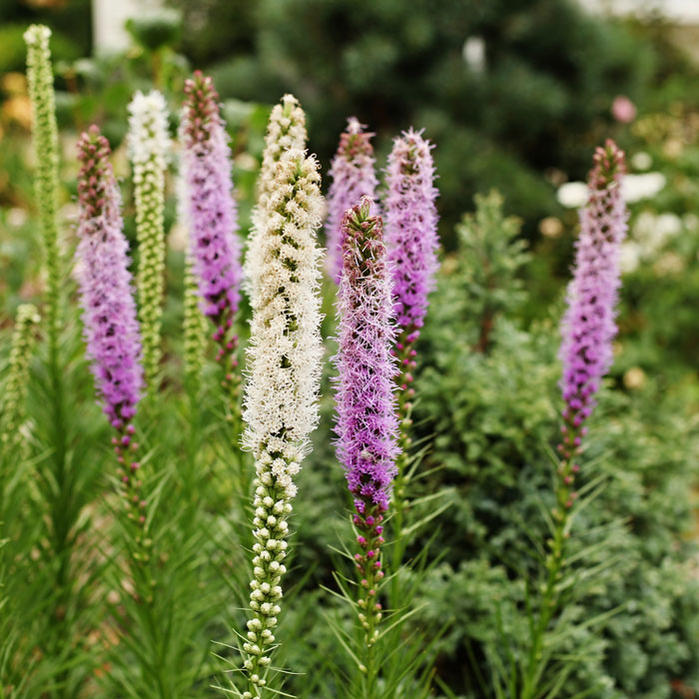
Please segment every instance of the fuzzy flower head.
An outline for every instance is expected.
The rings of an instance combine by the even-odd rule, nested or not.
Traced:
[[[280,153],[277,161],[260,186],[258,228],[251,244],[246,267],[250,276],[252,315],[244,416],[247,426],[243,444],[258,457],[263,453],[283,452],[293,444],[302,452],[307,448],[307,438],[317,422],[317,394],[323,349],[320,334],[319,262],[320,252],[315,235],[321,221],[323,207],[317,161],[293,145]],[[294,491],[290,479],[280,471],[289,492]],[[294,110],[298,103],[288,100],[280,106]],[[277,128],[276,119],[270,119],[270,130]]]
[[[375,213],[375,194],[378,183],[375,171],[375,160],[371,139],[374,134],[364,131],[365,127],[354,117],[350,117],[347,128],[341,135],[339,145],[329,173],[332,180],[328,195],[328,216],[325,228],[328,252],[328,271],[335,282],[339,283],[343,264],[342,251],[342,221],[346,211],[358,203],[362,196],[368,196],[373,206],[371,213]]]
[[[252,302],[258,291],[256,283],[259,275],[254,270],[259,270],[264,261],[260,257],[262,247],[257,242],[258,235],[262,235],[267,228],[269,215],[273,214],[274,198],[274,189],[277,178],[276,172],[277,164],[284,153],[293,150],[297,152],[305,150],[307,135],[305,123],[305,114],[294,96],[287,93],[271,111],[266,133],[264,152],[257,183],[257,201],[251,215],[252,226],[248,239],[248,245],[245,263],[245,283]]]
[[[78,156],[81,166],[78,178],[78,193],[80,208],[77,252],[79,285],[88,355],[92,360],[92,369],[104,407],[114,427],[121,430],[134,417],[143,381],[140,361],[141,345],[135,305],[128,270],[127,241],[123,234],[119,192],[109,160],[110,146],[94,125],[87,132],[82,134],[78,143]]]
[[[567,406],[563,416],[568,424],[567,440],[578,440],[573,446],[578,446],[580,437],[573,434],[594,409],[594,398],[602,379],[612,364],[612,341],[616,334],[615,310],[620,282],[619,261],[620,245],[626,234],[628,214],[621,190],[621,180],[625,170],[624,153],[609,139],[603,148],[598,148],[594,156],[594,166],[588,177],[589,200],[580,213],[581,230],[576,246],[574,275],[568,289],[567,298],[568,307],[562,323],[562,340],[559,356],[563,364],[562,393]]]
[[[387,167],[386,234],[390,262],[393,270],[395,316],[398,324],[406,333],[418,333],[423,324],[428,305],[428,295],[434,286],[434,275],[438,268],[437,253],[439,242],[437,231],[438,217],[435,202],[438,192],[434,185],[435,172],[431,151],[433,147],[420,133],[410,129],[395,140]]]
[[[138,90],[134,95],[128,107],[129,115],[129,128],[128,141],[129,157],[134,167],[134,181],[137,182],[148,176],[150,171],[164,172],[167,164],[167,156],[170,146],[167,123],[167,109],[164,96],[158,91],[152,91],[146,94]]]
[[[396,473],[395,459],[397,455],[397,421],[393,391],[396,368],[391,352],[395,334],[392,322],[391,281],[381,218],[371,215],[371,199],[364,197],[359,204],[348,211],[343,219],[343,266],[337,303],[339,327],[338,338],[339,350],[335,360],[338,370],[336,397],[337,414],[336,425],[338,456],[345,470],[349,489],[355,498],[355,507],[361,516],[368,508],[377,508],[380,513],[388,509],[392,481]]]
[[[263,195],[270,193],[269,189],[274,183],[274,172],[276,164],[284,153],[292,149],[305,149],[307,137],[305,114],[298,101],[293,95],[285,94],[277,105],[272,108],[267,128],[265,140],[265,146],[258,183],[258,199],[262,199]]]
[[[198,71],[185,82],[185,102],[180,129],[180,140],[183,145],[182,171],[185,194],[184,210],[190,227],[191,251],[194,268],[203,302],[202,311],[225,331],[224,325],[230,323],[239,306],[242,271],[240,263],[241,246],[237,233],[238,226],[236,205],[234,200],[228,140],[217,102],[218,96],[211,78]]]

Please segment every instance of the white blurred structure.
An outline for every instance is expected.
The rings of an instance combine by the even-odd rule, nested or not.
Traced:
[[[637,14],[646,15],[653,12],[660,14],[671,21],[683,24],[690,24],[699,23],[699,0],[578,0],[583,7],[596,11],[622,15],[629,14]]]
[[[162,0],[92,0],[93,34],[93,46],[96,54],[124,51],[130,44],[130,38],[124,26],[127,19],[141,15],[155,9],[162,7]]]

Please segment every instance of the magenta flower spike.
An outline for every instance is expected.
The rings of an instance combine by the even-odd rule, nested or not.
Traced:
[[[184,210],[190,230],[191,256],[202,302],[202,312],[216,325],[213,338],[219,345],[218,360],[223,363],[226,378],[223,383],[232,388],[237,361],[234,354],[239,342],[231,327],[240,302],[240,285],[242,280],[241,245],[237,232],[238,228],[237,211],[233,193],[230,156],[227,137],[217,101],[218,97],[211,78],[196,70],[192,79],[186,80],[184,89],[186,97],[180,129],[180,139],[183,147],[182,162]]]
[[[333,159],[329,173],[332,180],[327,198],[328,214],[325,228],[328,254],[327,259],[328,272],[335,283],[339,284],[343,263],[342,246],[343,242],[342,223],[345,212],[357,204],[362,196],[368,196],[372,202],[372,213],[377,213],[375,202],[378,182],[375,172],[375,160],[371,139],[374,134],[364,131],[365,127],[354,117],[349,117],[347,128],[341,135],[337,151]]]
[[[100,133],[98,127],[93,125],[78,140],[78,155],[81,166],[78,178],[78,191],[80,214],[78,230],[77,271],[88,355],[92,361],[92,369],[104,407],[113,427],[124,434],[130,431],[130,423],[135,414],[143,383],[143,374],[140,362],[141,344],[135,304],[129,271],[128,244],[123,232],[119,192],[109,159],[110,149],[108,142]]]
[[[362,598],[366,612],[364,621],[368,644],[373,643],[375,626],[381,618],[375,586],[383,576],[380,557],[384,517],[389,505],[392,483],[397,471],[395,461],[398,453],[397,440],[398,429],[394,393],[395,361],[391,354],[394,338],[390,276],[381,218],[371,215],[371,198],[363,197],[358,205],[347,211],[342,223],[344,239],[342,272],[337,303],[339,327],[338,339],[339,349],[335,360],[339,375],[336,380],[336,428],[338,457],[344,468],[349,489],[353,496],[355,509],[354,522],[358,535],[359,552],[355,556]]]
[[[576,247],[574,274],[567,291],[567,309],[562,322],[562,339],[559,355],[563,365],[561,388],[566,407],[563,413],[564,422],[562,444],[558,446],[565,460],[569,460],[577,452],[585,432],[583,424],[592,413],[602,377],[608,372],[613,360],[612,342],[616,334],[615,311],[620,283],[619,260],[620,245],[626,234],[628,213],[621,191],[621,179],[625,170],[624,153],[609,139],[603,148],[598,148],[594,156],[594,166],[588,177],[589,200],[580,213],[581,232]],[[565,472],[564,477],[573,475]]]
[[[433,147],[420,133],[410,129],[395,140],[387,167],[386,238],[393,277],[394,312],[399,331],[396,347],[400,372],[398,383],[401,390],[399,399],[401,412],[409,413],[409,405],[404,412],[404,405],[414,394],[411,384],[413,379],[412,372],[417,366],[414,346],[420,334],[428,306],[428,295],[434,286],[434,277],[438,268],[437,253],[439,242],[437,231],[438,218],[435,203],[438,192],[434,185],[435,172],[431,151]]]

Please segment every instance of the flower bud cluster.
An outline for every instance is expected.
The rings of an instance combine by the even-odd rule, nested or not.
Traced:
[[[203,361],[207,338],[207,323],[199,305],[199,298],[197,281],[193,273],[191,261],[187,260],[185,264],[184,285],[184,305],[183,322],[184,348],[184,371],[185,379],[193,385],[197,385],[203,366]]]
[[[156,90],[144,95],[138,90],[129,105],[129,131],[128,138],[129,154],[132,165],[136,214],[136,227],[139,253],[138,258],[137,286],[139,307],[138,311],[143,345],[143,363],[147,387],[151,390],[155,388],[161,354],[161,321],[164,290],[165,260],[166,250],[164,228],[164,197],[166,158],[170,145],[167,130],[167,110],[164,96]]]
[[[378,183],[375,171],[375,160],[371,137],[375,134],[364,131],[365,127],[354,117],[349,117],[346,131],[342,133],[336,154],[333,159],[329,174],[332,180],[328,195],[328,216],[326,224],[327,258],[328,270],[335,283],[339,284],[343,261],[342,254],[342,221],[346,211],[358,203],[362,196],[368,196],[374,204],[372,213],[376,213],[375,199]]]
[[[31,304],[21,304],[17,310],[16,323],[12,338],[7,374],[2,397],[0,416],[0,449],[6,450],[22,442],[19,430],[25,418],[25,404],[27,392],[29,365],[35,343],[35,330],[41,319],[36,308]]]
[[[274,631],[281,611],[282,589],[281,583],[286,570],[284,563],[288,547],[288,517],[293,510],[285,489],[276,485],[269,471],[259,466],[254,501],[253,533],[255,540],[253,547],[253,578],[250,583],[250,608],[253,614],[247,623],[247,639],[242,648],[247,655],[244,664],[252,684],[264,685],[264,680],[260,678],[260,683],[254,681],[253,677],[269,666],[271,659],[269,654],[275,643]]]

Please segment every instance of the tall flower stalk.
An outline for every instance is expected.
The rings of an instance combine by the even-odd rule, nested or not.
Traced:
[[[602,379],[613,363],[612,342],[616,334],[615,311],[620,283],[619,260],[620,245],[626,234],[628,213],[621,191],[621,179],[625,169],[624,153],[609,139],[604,146],[597,149],[594,156],[594,165],[588,177],[588,202],[580,213],[581,232],[576,245],[574,275],[568,287],[567,308],[561,327],[562,340],[559,354],[563,367],[561,387],[565,408],[563,412],[562,439],[558,447],[560,455],[556,485],[556,505],[552,512],[554,527],[546,562],[547,577],[543,590],[538,620],[534,626],[530,649],[525,668],[520,699],[532,699],[537,695],[537,686],[545,666],[542,654],[545,633],[559,606],[558,588],[565,563],[566,543],[569,536],[573,508],[578,495],[575,483],[579,467],[578,461],[587,428],[585,424],[594,409],[596,396]]]
[[[141,343],[127,255],[128,244],[123,232],[119,192],[109,159],[110,149],[107,141],[93,124],[78,140],[78,157],[81,167],[78,177],[78,193],[80,208],[77,256],[79,286],[87,351],[104,411],[116,433],[112,440],[120,467],[118,473],[122,487],[128,519],[136,525],[136,542],[140,544],[142,537],[140,531],[145,523],[145,502],[141,494],[140,464],[136,456],[137,444],[133,440],[135,429],[132,423],[143,386],[143,374],[141,364]],[[137,558],[143,553],[136,551]]]
[[[229,405],[234,421],[238,420],[240,379],[237,356],[238,339],[233,326],[240,301],[240,286],[242,278],[242,269],[240,261],[241,247],[237,233],[238,224],[231,172],[230,150],[212,79],[198,71],[185,84],[185,102],[180,129],[180,139],[183,147],[182,160],[184,211],[190,231],[190,252],[195,275],[198,281],[203,312],[216,327],[212,336],[218,347],[217,360],[223,368],[222,384],[229,397]]]
[[[399,330],[394,349],[399,369],[396,381],[398,388],[399,441],[401,450],[397,462],[398,472],[394,494],[394,519],[393,526],[396,536],[394,548],[394,567],[399,567],[404,551],[405,543],[402,536],[407,468],[409,459],[411,415],[415,391],[413,387],[414,371],[417,366],[417,351],[416,346],[428,307],[428,295],[434,286],[434,277],[438,268],[437,253],[439,242],[437,231],[438,218],[435,203],[438,192],[434,185],[435,173],[431,151],[433,147],[420,133],[410,129],[395,140],[388,162],[387,174],[386,219],[386,238],[393,282],[394,314]]]
[[[34,151],[36,155],[37,165],[35,188],[39,217],[43,238],[47,278],[46,305],[45,315],[51,364],[55,367],[57,362],[59,323],[59,301],[61,278],[61,267],[58,240],[57,210],[58,206],[58,172],[59,164],[58,135],[55,111],[55,99],[49,42],[51,32],[48,27],[41,25],[31,25],[23,35],[27,46],[27,76],[32,110]]]
[[[335,283],[339,284],[343,264],[342,249],[342,223],[345,212],[359,201],[362,196],[368,196],[373,202],[376,198],[377,178],[375,172],[375,161],[371,137],[375,134],[364,131],[365,127],[354,117],[349,117],[346,130],[341,134],[337,151],[333,159],[329,173],[332,180],[327,199],[328,216],[325,228],[326,236],[328,271]]]
[[[253,455],[255,463],[253,537],[253,578],[250,583],[250,615],[247,625],[247,640],[243,643],[244,665],[248,687],[242,696],[246,699],[265,696],[265,687],[269,687],[271,654],[275,644],[274,630],[281,610],[282,582],[288,545],[288,519],[296,489],[294,478],[309,447],[308,437],[318,420],[317,396],[323,350],[320,332],[319,264],[320,252],[316,239],[323,209],[317,161],[290,139],[280,150],[278,125],[300,108],[294,98],[286,97],[273,110],[267,134],[266,156],[276,151],[275,161],[260,176],[257,228],[248,264],[252,294],[252,315],[243,419],[247,424],[242,443]]]
[[[379,589],[383,576],[381,553],[385,517],[388,509],[392,482],[397,472],[395,461],[398,453],[397,438],[398,429],[394,393],[395,361],[391,352],[395,338],[392,316],[391,282],[381,217],[371,215],[372,199],[365,197],[347,213],[342,223],[343,247],[343,264],[337,304],[339,329],[338,335],[336,411],[337,454],[345,470],[349,489],[354,499],[355,512],[353,516],[358,551],[354,556],[358,579],[358,597],[359,619],[364,636],[362,665],[366,681],[363,696],[374,697],[378,676],[374,648],[379,636],[378,627],[382,617]]]
[[[129,132],[128,136],[129,154],[132,165],[136,216],[136,227],[139,254],[137,275],[138,309],[143,348],[143,364],[147,389],[151,392],[157,390],[159,365],[162,354],[161,343],[161,321],[165,282],[165,261],[166,249],[164,227],[164,197],[166,158],[170,144],[167,132],[167,109],[163,95],[155,90],[145,95],[138,90],[129,104]]]
[[[58,208],[59,200],[59,148],[51,58],[49,43],[51,32],[47,26],[31,25],[24,34],[27,50],[27,75],[32,112],[32,141],[36,159],[35,188],[36,203],[44,251],[44,267],[47,281],[42,312],[46,328],[47,354],[42,367],[45,377],[41,384],[45,391],[45,401],[40,402],[46,418],[38,421],[39,439],[44,442],[47,456],[37,479],[47,511],[45,537],[49,544],[47,556],[51,561],[52,578],[48,581],[54,591],[52,607],[46,614],[46,627],[42,636],[42,655],[48,659],[71,657],[81,614],[65,614],[66,609],[82,610],[74,580],[79,566],[75,533],[85,492],[79,477],[82,446],[76,438],[74,417],[67,404],[69,365],[61,350],[62,313],[64,269],[59,242]],[[76,663],[61,661],[61,668],[56,675],[57,696],[67,696],[69,683],[76,680],[80,672],[72,673]]]

